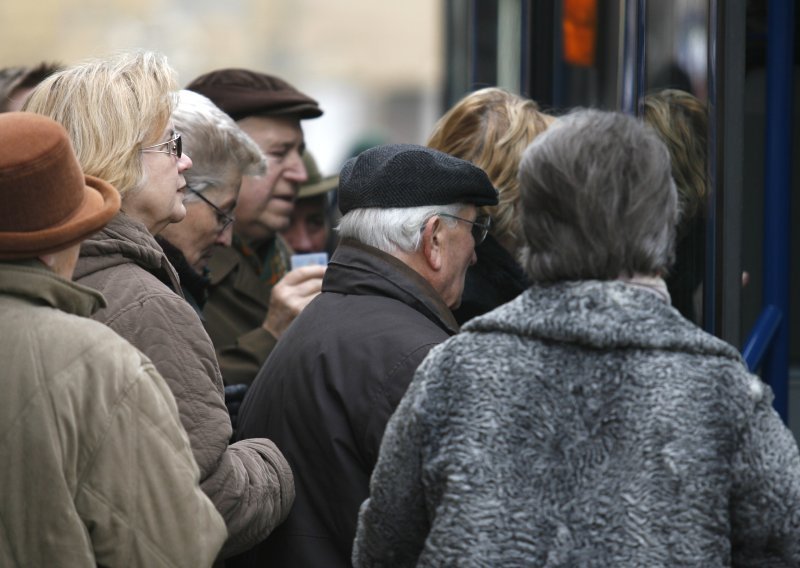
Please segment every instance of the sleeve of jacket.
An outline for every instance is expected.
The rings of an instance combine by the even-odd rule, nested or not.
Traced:
[[[800,566],[800,458],[796,441],[773,408],[771,389],[752,376],[751,392],[754,398],[760,396],[748,423],[744,424],[739,449],[732,462],[734,480],[731,499],[733,566]]]
[[[99,440],[86,461],[88,471],[78,472],[80,481],[75,498],[76,506],[91,536],[95,559],[100,566],[211,566],[227,536],[224,521],[199,486],[199,473],[185,432],[180,423],[174,398],[163,380],[150,362],[134,349],[126,345],[113,348],[115,363],[103,366],[109,373],[102,377],[104,383],[94,388],[93,408],[107,412]],[[110,387],[124,381],[119,390]]]
[[[200,470],[201,486],[223,516],[228,528],[229,537],[221,554],[226,557],[248,549],[266,538],[275,527],[286,518],[294,497],[294,485],[289,465],[278,449],[267,439],[252,439],[229,446],[232,428],[224,400],[223,385],[212,344],[197,315],[188,303],[178,296],[166,290],[149,294],[137,308],[121,312],[109,325],[133,343],[151,359],[175,396],[182,423],[187,433]]]
[[[380,450],[380,455],[370,482],[370,496],[361,506],[353,551],[352,561],[355,567],[392,567],[415,566],[422,550],[429,530],[429,521],[423,484],[423,460],[425,439],[429,426],[426,422],[424,378],[426,368],[424,364],[387,426]]]

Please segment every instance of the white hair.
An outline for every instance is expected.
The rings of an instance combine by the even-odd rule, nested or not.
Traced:
[[[418,250],[421,240],[422,230],[428,219],[440,213],[451,215],[458,215],[466,204],[456,203],[456,204],[401,208],[361,208],[350,211],[340,219],[337,229],[340,239],[349,238],[391,254],[398,251],[410,253]],[[449,217],[441,218],[450,225],[455,225],[458,221]]]
[[[177,105],[172,115],[176,130],[180,132],[183,138],[183,150],[192,158],[193,166],[184,173],[187,184],[196,191],[202,192],[223,186],[226,177],[233,171],[239,178],[243,175],[262,175],[266,170],[266,160],[258,145],[225,113],[206,97],[190,90],[180,90]],[[183,202],[195,201],[199,198],[189,192]]]

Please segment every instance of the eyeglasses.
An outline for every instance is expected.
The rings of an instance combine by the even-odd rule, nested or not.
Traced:
[[[202,195],[202,193],[187,186],[187,190],[211,207],[215,211],[218,224],[220,227],[220,233],[224,232],[235,220],[233,216],[228,214]]]
[[[176,156],[177,159],[180,159],[182,155],[182,145],[181,134],[175,131],[172,139],[150,146],[142,148],[140,152],[164,153]],[[157,150],[154,148],[159,148],[168,144],[167,150]]]
[[[444,213],[437,213],[438,216],[451,218],[468,223],[472,224],[471,233],[476,246],[482,243],[486,237],[492,221],[488,215],[481,215],[477,216],[475,221],[468,220],[457,216]]]

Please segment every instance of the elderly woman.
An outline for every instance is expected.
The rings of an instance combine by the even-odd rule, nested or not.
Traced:
[[[204,96],[188,90],[182,90],[179,94],[178,104],[172,116],[175,128],[182,136],[183,150],[192,157],[193,167],[185,172],[186,194],[183,201],[187,212],[184,220],[167,226],[157,238],[179,276],[184,295],[202,318],[201,310],[206,298],[206,289],[208,285],[207,268],[208,261],[215,246],[230,246],[233,232],[234,211],[243,175],[262,175],[265,171],[265,158],[256,143],[225,113]]]
[[[223,397],[223,387],[214,349],[196,313],[182,296],[178,276],[154,237],[171,223],[180,221],[187,215],[183,200],[187,190],[184,174],[193,163],[182,151],[182,139],[171,120],[175,96],[175,76],[164,57],[149,51],[83,63],[53,75],[39,85],[26,103],[26,110],[50,116],[67,128],[84,172],[108,181],[121,192],[121,210],[101,232],[83,243],[74,280],[102,292],[109,305],[93,315],[149,356],[171,389],[201,473],[201,486],[225,519],[229,535],[222,556],[245,550],[263,539],[287,516],[293,497],[293,482],[289,466],[277,448],[267,439],[253,439],[228,446],[232,430]]]
[[[477,263],[468,269],[461,305],[453,311],[457,321],[462,324],[473,317],[483,314],[517,297],[529,284],[516,258],[521,244],[521,233],[519,225],[519,184],[517,174],[522,153],[529,144],[556,119],[539,111],[537,102],[495,87],[489,87],[468,94],[447,112],[436,124],[428,142],[428,146],[469,161],[485,170],[499,193],[499,204],[487,209],[491,219],[490,235],[476,249]]]
[[[526,150],[520,167],[525,266],[534,285],[515,300],[465,325],[464,331],[429,353],[387,428],[371,485],[371,498],[362,506],[353,559],[356,566],[437,566],[457,564],[475,566],[798,566],[800,559],[800,458],[795,441],[772,408],[770,389],[746,370],[736,350],[687,321],[672,307],[661,275],[670,266],[678,207],[667,150],[654,132],[631,116],[597,111],[579,111],[561,119]]]

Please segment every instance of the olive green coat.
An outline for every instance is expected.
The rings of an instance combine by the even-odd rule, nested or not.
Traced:
[[[217,247],[209,263],[210,279],[209,295],[203,311],[205,318],[204,325],[215,347],[220,367],[225,384],[250,384],[274,347],[277,339],[261,327],[268,313],[269,300],[272,288],[288,270],[291,251],[283,239],[278,236],[255,251],[236,239],[231,247]]]

